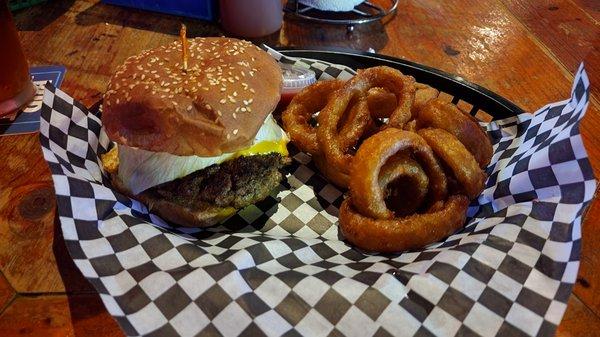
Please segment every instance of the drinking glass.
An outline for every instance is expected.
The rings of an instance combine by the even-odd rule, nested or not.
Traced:
[[[35,88],[32,82],[29,72],[28,64],[23,52],[19,39],[18,34],[9,9],[7,0],[0,0],[0,116],[9,114],[14,112],[32,100],[35,94]]]
[[[225,30],[237,36],[252,38],[266,36],[279,30],[282,24],[283,16],[282,5],[281,0],[220,0],[220,16],[221,24]]]

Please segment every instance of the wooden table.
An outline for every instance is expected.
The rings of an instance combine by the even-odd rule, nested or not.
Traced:
[[[592,101],[580,129],[596,175],[600,177],[600,67],[599,38],[600,2],[593,0],[567,0],[537,1],[522,0],[456,1],[407,0],[400,3],[397,16],[384,26],[379,23],[359,27],[350,35],[341,27],[311,25],[287,18],[281,31],[258,41],[283,46],[339,46],[365,50],[371,48],[381,53],[407,59],[454,73],[497,92],[530,112],[545,104],[568,97],[574,70],[584,59],[593,87]],[[87,336],[121,335],[119,328],[104,308],[98,296],[76,268],[68,255],[56,216],[54,194],[50,173],[43,159],[37,134],[0,138],[0,271],[0,335]],[[89,107],[100,99],[114,70],[128,56],[176,39],[180,21],[187,23],[189,36],[210,36],[224,34],[215,24],[105,5],[95,0],[50,0],[45,4],[16,13],[15,18],[27,57],[33,65],[64,64],[68,70],[62,89]],[[599,232],[600,202],[594,201],[583,224],[583,247],[579,277],[558,334],[562,336],[593,336],[600,327],[600,237]]]

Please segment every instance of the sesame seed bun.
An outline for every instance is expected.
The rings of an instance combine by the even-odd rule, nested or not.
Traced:
[[[102,120],[109,138],[117,143],[156,152],[165,152],[182,156],[214,156],[248,147],[252,142],[267,115],[274,110],[279,100],[282,83],[281,70],[276,61],[265,52],[249,42],[230,38],[198,38],[189,40],[189,58],[187,71],[183,71],[180,41],[128,58],[112,78],[104,98]]]

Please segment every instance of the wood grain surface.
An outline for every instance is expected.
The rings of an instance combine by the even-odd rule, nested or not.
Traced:
[[[16,293],[15,291],[6,279],[1,275],[0,276],[0,311],[2,311],[10,304]]]
[[[600,27],[597,19],[591,16],[592,12],[581,7],[569,0],[553,0],[553,2],[520,0],[502,0],[512,14],[528,28],[540,42],[544,44],[570,72],[575,72],[582,61],[585,62],[586,69],[590,78],[591,83],[600,83]],[[592,86],[592,92],[598,99],[600,92],[600,86]]]
[[[592,0],[527,1],[523,0],[459,0],[453,1],[409,0],[400,2],[397,15],[386,22],[359,26],[350,34],[345,27],[311,24],[287,17],[280,32],[254,41],[277,46],[331,46],[373,51],[410,60],[454,73],[497,92],[531,112],[545,104],[568,97],[574,70],[584,60],[594,88],[593,98],[581,127],[584,142],[596,175],[600,177],[600,109],[598,37],[599,2]],[[0,279],[0,336],[24,335],[77,336],[121,335],[117,325],[103,307],[98,297],[76,268],[67,253],[56,216],[50,173],[42,157],[37,134],[0,138],[0,168],[0,269],[5,277]],[[62,89],[89,107],[100,99],[114,70],[127,57],[176,39],[180,22],[187,23],[189,36],[214,36],[225,34],[217,25],[200,21],[102,4],[96,0],[55,0],[16,13],[15,19],[26,54],[32,65],[61,64],[68,68]],[[578,282],[557,336],[583,336],[600,325],[600,242],[599,238],[600,205],[594,201],[583,223],[583,248]]]
[[[79,294],[77,295],[44,295],[31,297],[25,296],[19,296],[0,316],[0,336],[45,336],[50,337],[81,336],[99,337],[106,336],[123,336],[122,332],[116,323],[105,309],[97,294]]]
[[[574,296],[571,296],[568,304],[568,308],[558,329],[557,336],[564,337],[591,337],[598,336],[598,332],[600,331],[600,320],[598,320],[596,314],[587,307],[581,300]]]

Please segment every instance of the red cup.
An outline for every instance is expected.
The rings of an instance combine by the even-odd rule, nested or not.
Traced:
[[[220,16],[221,24],[225,30],[232,34],[242,37],[253,38],[265,36],[273,33],[280,29],[282,25],[283,15],[281,0],[220,0]]]
[[[0,116],[10,114],[14,112],[31,101],[34,96],[36,91],[30,76],[28,64],[23,52],[15,26],[6,0],[0,0]]]

